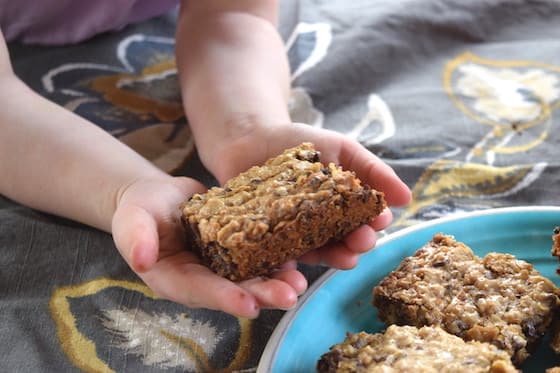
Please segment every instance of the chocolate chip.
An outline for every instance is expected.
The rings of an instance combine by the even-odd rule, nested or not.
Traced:
[[[314,176],[309,179],[308,184],[310,187],[315,188],[319,187],[322,183],[323,181],[320,177],[316,176]]]
[[[537,330],[535,326],[535,320],[529,320],[523,324],[522,327],[523,331],[525,335],[531,338],[536,338],[540,337],[540,333]]]
[[[320,156],[320,152],[316,151],[303,151],[296,154],[295,153],[295,158],[299,160],[313,162],[319,162]]]
[[[447,265],[448,264],[448,260],[439,260],[441,261],[436,261],[432,263],[432,266],[435,267],[443,267]]]

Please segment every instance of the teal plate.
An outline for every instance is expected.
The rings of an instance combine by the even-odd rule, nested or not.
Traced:
[[[258,366],[257,373],[293,373],[314,372],[317,360],[334,344],[341,342],[348,332],[381,332],[386,327],[378,318],[375,310],[371,304],[371,289],[407,256],[411,255],[438,233],[449,234],[470,246],[477,255],[482,256],[490,252],[510,253],[533,264],[536,269],[559,285],[560,277],[555,272],[558,262],[551,254],[553,228],[560,224],[560,207],[516,207],[486,210],[439,219],[416,225],[391,234],[378,241],[376,249],[362,256],[357,267],[349,271],[329,270],[312,285],[300,300],[297,307],[284,315],[268,342]],[[532,357],[525,362],[521,368],[525,372],[543,372],[548,367],[560,365],[560,358],[555,356],[544,340]]]

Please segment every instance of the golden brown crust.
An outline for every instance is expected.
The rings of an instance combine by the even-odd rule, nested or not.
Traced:
[[[555,227],[552,238],[553,243],[551,251],[552,255],[558,257],[560,260],[560,227]],[[556,272],[560,274],[560,268],[558,268]]]
[[[534,269],[532,265],[507,254],[490,253],[483,258],[476,257],[470,248],[448,236],[440,234],[434,236],[432,241],[402,262],[398,269],[389,274],[373,291],[373,303],[378,309],[378,316],[387,324],[436,325],[466,340],[489,342],[508,352],[516,364],[523,362],[551,324],[558,305],[558,291],[554,284]]]
[[[263,275],[267,275],[287,261],[298,257],[308,251],[322,246],[331,240],[339,239],[380,214],[385,207],[384,195],[361,183],[352,172],[343,170],[333,164],[326,166],[319,162],[319,154],[309,142],[295,148],[289,149],[280,155],[267,161],[263,166],[256,166],[230,180],[221,188],[211,188],[206,194],[196,194],[182,205],[182,215],[191,243],[204,262],[219,275],[237,281]]]
[[[317,364],[317,372],[322,373],[356,373],[397,372],[438,373],[442,371],[461,373],[513,373],[518,371],[513,365],[508,354],[491,344],[474,341],[466,342],[459,338],[446,332],[438,327],[423,327],[419,329],[415,327],[391,325],[384,333],[370,334],[363,332],[348,335],[344,341],[331,347],[329,351],[322,356]]]
[[[560,310],[558,311],[557,311],[554,319],[552,323],[551,332],[551,337],[550,342],[549,344],[551,348],[556,354],[560,354]]]
[[[551,348],[556,354],[560,354],[560,309],[556,314],[555,318],[552,324],[551,333],[551,339],[549,344]],[[560,227],[555,227],[552,238],[553,243],[551,251],[552,255],[558,257],[560,260]],[[548,369],[546,373],[560,373],[560,367]],[[560,274],[560,268],[557,268],[556,272]]]

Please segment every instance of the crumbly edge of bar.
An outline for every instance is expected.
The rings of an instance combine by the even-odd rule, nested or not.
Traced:
[[[556,313],[556,315],[553,322],[552,321],[551,339],[549,344],[551,348],[556,354],[560,354],[560,308]],[[552,240],[553,244],[552,245],[551,254],[559,258],[560,260],[560,226],[556,226],[553,231]],[[547,373],[560,373],[560,367],[555,368],[547,370]],[[560,267],[555,271],[560,275]]]
[[[551,335],[549,345],[554,352],[554,353],[559,354],[560,354],[560,309],[556,311],[556,314],[553,321],[552,320]]]
[[[298,257],[308,251],[344,237],[349,233],[381,213],[385,207],[384,199],[380,195],[368,190],[363,192],[371,194],[364,203],[363,193],[353,193],[349,195],[333,195],[332,200],[327,200],[321,204],[313,206],[308,210],[302,209],[292,221],[288,221],[277,229],[267,234],[262,241],[246,242],[244,246],[239,246],[234,249],[224,247],[215,242],[207,243],[201,243],[196,225],[188,225],[192,237],[198,239],[195,246],[197,252],[207,266],[220,275],[234,281],[238,281],[254,277],[267,275],[287,261]],[[338,207],[333,200],[340,202]]]
[[[333,346],[326,353],[322,355],[317,363],[317,373],[327,373],[366,372],[378,367],[383,372],[383,368],[414,367],[416,373],[433,372],[444,367],[449,369],[449,355],[452,354],[454,371],[470,373],[481,372],[508,373],[518,372],[512,363],[508,354],[494,346],[488,343],[473,341],[466,342],[459,338],[437,327],[426,327],[418,328],[410,326],[401,326],[391,325],[382,333],[371,334],[365,332],[349,333],[344,341]],[[439,356],[443,358],[438,361]]]
[[[325,166],[318,162],[320,153],[315,151],[312,144],[304,143],[298,147],[287,150],[279,156],[268,160],[264,166],[256,166],[229,181],[221,188],[213,188],[203,195],[196,195],[181,206],[183,222],[186,228],[189,244],[215,272],[234,281],[266,274],[286,261],[294,258],[331,240],[340,238],[380,214],[385,207],[384,194],[361,184],[352,171],[346,171],[332,164]],[[290,177],[294,180],[274,180],[280,172],[280,179]],[[337,221],[333,223],[332,214],[339,216]],[[331,224],[323,224],[326,216]]]
[[[554,228],[552,239],[553,240],[552,255],[555,256],[560,257],[560,226],[558,226]]]
[[[558,226],[554,228],[554,229],[552,237],[553,245],[552,244],[551,254],[554,256],[558,257],[559,261],[560,259],[560,226]],[[560,267],[555,271],[559,274],[560,274]]]
[[[452,236],[435,235],[433,240],[410,257],[404,259],[399,267],[385,278],[373,289],[373,304],[378,310],[378,317],[388,324],[413,325],[417,326],[430,325],[440,325],[446,330],[467,340],[472,339],[489,342],[509,352],[517,365],[523,362],[534,349],[550,325],[558,306],[558,290],[551,281],[543,277],[528,263],[516,260],[509,254],[490,254],[483,258],[476,257],[470,248],[462,243],[455,241]],[[517,315],[518,323],[506,322],[498,311],[485,316],[479,313],[481,323],[467,324],[467,308],[456,309],[454,313],[448,313],[453,307],[448,307],[454,296],[469,297],[468,293],[448,294],[444,293],[432,301],[427,301],[422,298],[426,291],[433,291],[439,284],[426,281],[413,281],[410,276],[424,272],[426,276],[438,277],[429,273],[432,268],[441,268],[439,285],[447,284],[441,288],[448,292],[462,290],[449,287],[451,280],[447,278],[444,269],[452,263],[447,263],[451,259],[445,255],[437,255],[439,249],[454,253],[459,253],[466,262],[472,260],[471,270],[475,270],[474,266],[487,265],[492,270],[484,269],[488,275],[496,275],[502,271],[507,274],[516,270],[515,265],[519,265],[520,276],[531,280],[531,287],[540,287],[539,291],[527,289],[515,289],[516,292],[525,291],[524,301],[530,303],[533,313]],[[478,301],[473,299],[472,304],[478,309],[478,302],[484,305],[485,300]],[[434,255],[427,254],[427,250],[436,251]],[[510,274],[504,277],[511,280],[514,275]],[[465,277],[473,274],[464,272]],[[480,297],[485,292],[479,291]],[[418,263],[423,260],[431,262]],[[491,307],[491,302],[485,302]],[[470,305],[465,302],[464,307]]]
[[[213,220],[219,227],[243,219],[257,219],[261,216],[269,219],[269,223],[273,225],[289,218],[292,212],[288,203],[293,194],[306,194],[310,198],[321,197],[331,190],[336,191],[359,191],[367,186],[362,186],[360,181],[352,171],[346,171],[332,163],[325,165],[319,162],[319,152],[313,150],[311,144],[304,143],[299,147],[287,150],[278,157],[270,159],[262,166],[255,166],[231,179],[222,187],[213,187],[205,193],[194,195],[182,204],[181,208],[183,217],[192,223],[201,223],[205,220]],[[218,239],[211,235],[202,238],[207,241]],[[273,205],[276,201],[285,202],[283,206]],[[241,231],[246,228],[237,226],[237,231]],[[207,230],[213,226],[202,228]]]

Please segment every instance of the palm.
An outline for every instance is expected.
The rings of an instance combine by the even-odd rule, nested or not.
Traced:
[[[290,123],[282,126],[259,128],[252,133],[241,138],[235,139],[220,149],[199,150],[202,159],[205,164],[221,183],[252,166],[260,164],[288,148],[298,145],[303,142],[312,142],[321,153],[321,161],[325,163],[332,162],[340,165],[346,169],[355,171],[358,177],[364,182],[376,189],[385,192],[389,205],[398,206],[408,203],[410,196],[409,190],[396,175],[393,170],[362,146],[339,133],[298,123]]]
[[[142,279],[146,284],[160,296],[193,307],[203,307],[226,311],[232,314],[248,317],[255,317],[259,309],[265,307],[288,308],[294,305],[297,297],[306,287],[305,279],[294,269],[287,268],[266,281],[257,279],[235,284],[218,276],[199,263],[197,256],[185,249],[184,235],[180,220],[179,206],[188,195],[205,190],[202,185],[191,179],[170,177],[162,180],[140,181],[128,187],[121,197],[113,221],[113,234],[117,247],[130,266]]]
[[[202,185],[192,179],[167,177],[157,180],[138,181],[128,187],[121,195],[113,220],[113,235],[119,251],[135,272],[160,296],[189,306],[211,308],[246,317],[256,317],[260,308],[291,308],[308,284],[292,261],[267,280],[259,278],[238,283],[233,283],[218,276],[202,265],[193,253],[185,249],[184,235],[180,220],[179,207],[185,198],[204,189]],[[252,134],[230,142],[221,149],[199,149],[200,156],[207,167],[222,183],[251,166],[259,164],[288,148],[305,141],[313,142],[321,152],[323,161],[340,164],[346,169],[354,170],[359,178],[376,189],[384,191],[389,205],[399,205],[407,202],[410,197],[408,189],[398,178],[390,168],[358,144],[337,133],[300,124],[292,124],[269,129],[263,128]],[[374,246],[376,238],[375,230],[383,229],[392,220],[388,211],[370,224],[357,229],[342,241],[305,254],[300,260],[309,263],[324,263],[335,268],[351,268],[356,265],[359,254],[368,251]]]
[[[312,142],[321,153],[321,161],[325,163],[332,162],[355,172],[362,181],[376,189],[384,192],[389,206],[398,206],[408,203],[411,194],[406,186],[397,176],[392,169],[358,143],[350,140],[340,133],[297,123],[290,123],[282,126],[258,128],[252,133],[231,141],[219,151],[201,152],[201,158],[221,183],[254,165],[262,164],[266,160],[280,153],[285,149],[295,146],[303,142]],[[349,235],[342,241],[306,254],[299,260],[311,264],[323,263],[333,267],[347,269],[355,266],[360,254],[369,250],[375,245],[376,237],[375,231],[385,229],[392,220],[391,210],[387,210],[368,226],[364,226]]]

